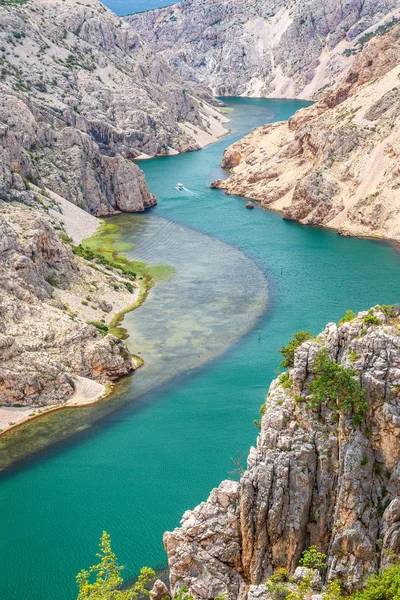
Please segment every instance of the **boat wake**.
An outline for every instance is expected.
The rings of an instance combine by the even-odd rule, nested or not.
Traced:
[[[187,195],[196,196],[197,194],[191,190],[187,188],[182,185],[178,185],[174,188],[181,192],[185,192]]]

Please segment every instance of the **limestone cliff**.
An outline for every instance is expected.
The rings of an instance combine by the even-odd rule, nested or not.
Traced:
[[[322,3],[318,0],[185,0],[175,5],[130,16],[125,18],[159,55],[163,56],[184,79],[209,85],[216,95],[238,95],[309,98],[321,88],[335,80],[349,64],[364,42],[364,37],[399,15],[399,0],[332,0]]]
[[[356,58],[352,66],[324,96],[318,103],[297,113],[286,123],[272,124],[259,128],[226,150],[222,166],[231,169],[230,179],[213,183],[230,194],[242,195],[260,201],[263,206],[282,211],[285,217],[306,224],[322,225],[337,229],[344,234],[376,237],[400,240],[400,209],[398,201],[400,162],[399,129],[400,28],[396,26],[387,35],[374,38]]]
[[[377,307],[368,313],[361,313],[339,327],[331,322],[321,334],[298,347],[288,374],[282,375],[272,383],[267,397],[256,447],[250,450],[246,471],[238,482],[226,481],[213,491],[208,500],[183,516],[181,528],[165,535],[164,540],[169,560],[171,586],[174,592],[186,584],[196,599],[214,598],[221,593],[232,599],[269,598],[264,584],[275,570],[282,567],[293,573],[303,550],[314,544],[328,556],[324,579],[340,578],[348,590],[359,588],[365,575],[391,563],[400,554],[400,334],[400,309]],[[311,408],[310,384],[315,379],[316,359],[325,350],[332,364],[351,370],[355,387],[361,385],[367,406],[360,424],[355,424],[351,409],[338,408],[339,397]]]
[[[14,172],[13,177],[19,188],[11,202],[0,201],[0,406],[46,406],[65,402],[73,396],[79,376],[106,383],[129,373],[135,368],[128,350],[123,342],[112,335],[103,335],[113,313],[132,304],[136,293],[135,283],[126,284],[126,278],[115,270],[97,266],[73,255],[70,245],[63,240],[68,238],[64,228],[62,205],[49,195],[27,190],[21,176]],[[89,217],[81,209],[74,207],[76,221],[84,222]]]
[[[0,4],[0,124],[2,137],[7,134],[12,143],[8,150],[14,169],[18,169],[26,176],[97,215],[104,215],[119,211],[138,211],[154,204],[155,200],[148,190],[142,172],[131,160],[139,156],[152,156],[196,149],[224,134],[221,115],[206,102],[204,93],[199,97],[187,89],[161,58],[156,57],[134,31],[96,0],[88,0],[82,3],[71,0],[37,0],[33,2]]]

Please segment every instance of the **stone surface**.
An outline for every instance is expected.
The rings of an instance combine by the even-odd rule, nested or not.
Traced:
[[[156,580],[152,588],[150,598],[152,600],[166,600],[170,598],[170,594],[168,589],[166,585],[160,580]]]
[[[241,195],[261,202],[263,206],[282,211],[285,218],[299,221],[305,224],[324,225],[338,230],[345,235],[369,236],[400,240],[400,209],[398,201],[400,182],[399,112],[400,96],[398,84],[400,72],[400,26],[395,26],[386,35],[374,38],[355,59],[351,67],[325,95],[313,106],[300,110],[286,123],[265,125],[225,150],[222,166],[233,170],[227,180],[214,182],[213,186],[224,189],[228,194]]]
[[[366,31],[373,31],[399,13],[399,0],[348,0],[344,3],[332,0],[326,4],[315,0],[195,0],[186,0],[172,6],[128,16],[126,19],[158,54],[168,60],[171,66],[186,80],[210,86],[216,95],[238,95],[309,98],[320,89],[333,82],[354,57],[351,51],[347,57],[343,51],[359,48],[358,41]]]
[[[261,597],[262,586],[277,568],[286,568],[299,584],[304,575],[304,569],[296,569],[301,552],[312,544],[328,555],[325,579],[340,578],[348,591],[358,588],[367,574],[392,561],[400,552],[400,398],[400,310],[387,313],[376,307],[372,314],[382,323],[366,326],[364,313],[339,327],[332,322],[316,339],[305,342],[295,353],[294,367],[290,369],[291,387],[282,386],[279,378],[271,384],[256,448],[251,448],[246,471],[239,482],[226,481],[213,491],[208,500],[183,516],[180,528],[165,534],[164,543],[168,554],[172,592],[184,585],[188,585],[196,600],[215,597],[219,593],[228,594],[230,598],[251,599]],[[308,387],[313,378],[313,366],[316,355],[323,348],[327,348],[330,358],[355,371],[364,391],[369,410],[362,426],[353,425],[350,412],[341,410],[338,421],[330,407],[310,408]],[[315,592],[321,587],[320,576],[316,575]]]
[[[156,57],[132,29],[96,0],[87,0],[83,3],[67,0],[39,0],[20,5],[0,6],[0,144],[4,150],[0,159],[1,169],[10,162],[14,170],[96,215],[105,215],[120,211],[140,211],[156,203],[149,191],[142,172],[132,160],[137,157],[162,155],[197,149],[215,140],[225,132],[221,122],[227,120],[207,102],[209,95],[189,89],[161,58]],[[6,186],[18,189],[22,183],[16,176]],[[9,179],[10,173],[0,174]],[[0,193],[3,186],[0,178]]]
[[[55,228],[62,229],[35,200],[33,192],[24,191],[25,198],[31,207],[21,202],[10,204],[0,199],[0,405],[45,406],[66,402],[75,393],[74,379],[77,375],[104,383],[113,381],[132,371],[134,367],[129,351],[123,342],[112,335],[102,336],[94,326],[86,322],[88,312],[92,311],[84,300],[90,293],[90,299],[99,306],[106,304],[93,319],[111,318],[105,298],[115,297],[119,310],[131,304],[133,296],[128,291],[120,274],[112,272],[104,273],[93,269],[82,259],[74,256],[69,246],[58,237]]]

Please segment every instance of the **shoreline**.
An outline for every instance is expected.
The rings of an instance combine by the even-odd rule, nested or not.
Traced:
[[[295,223],[303,227],[327,230],[340,236],[354,239],[367,240],[378,242],[392,246],[396,251],[400,253],[400,241],[393,238],[388,238],[381,236],[375,236],[371,234],[353,233],[346,231],[342,231],[332,226],[321,224],[302,223],[300,220],[284,218],[284,211],[281,209],[268,206],[264,206],[260,200],[250,196],[233,193],[228,192],[224,187],[216,186],[214,188],[224,192],[225,196],[235,197],[245,201],[250,201],[255,202],[260,209],[265,210],[280,215],[282,220]],[[227,172],[230,173],[234,171],[230,168]],[[230,178],[228,178],[220,181],[226,181]]]
[[[0,436],[3,436],[22,425],[49,413],[66,408],[78,408],[94,404],[106,399],[112,394],[116,384],[119,380],[112,382],[101,383],[93,379],[74,374],[72,378],[75,384],[75,390],[72,396],[66,401],[58,404],[25,406],[11,405],[0,405]],[[60,212],[52,211],[63,226],[66,234],[72,238],[75,231],[73,242],[80,244],[86,239],[91,239],[98,235],[104,225],[104,220],[93,216],[65,200],[56,194],[49,192],[50,197],[55,200],[62,210]],[[116,309],[104,314],[104,319],[108,327],[108,333],[126,340],[129,336],[126,330],[120,327],[125,315],[141,306],[155,282],[151,279],[142,277],[134,282],[134,292],[127,300],[125,305],[119,301]],[[83,301],[79,294],[71,288],[72,290],[58,291],[58,296],[75,310],[81,312],[81,317],[84,321],[93,316],[84,313],[91,309],[87,301]],[[134,372],[144,364],[144,360],[139,356],[131,354]],[[122,274],[118,273],[117,278],[121,283],[125,279]],[[74,225],[80,220],[78,231],[74,230]],[[109,274],[102,270],[106,276]],[[107,269],[106,265],[102,268]]]
[[[77,409],[92,405],[107,399],[112,395],[116,385],[120,380],[103,384],[91,379],[79,376],[73,377],[76,387],[74,394],[70,399],[63,403],[44,406],[0,406],[0,436],[3,436],[23,425],[50,413],[65,409]],[[140,357],[136,355],[131,355],[136,368],[128,377],[139,368],[144,365],[144,360]],[[99,390],[92,395],[85,395],[84,390],[85,387],[93,392]],[[5,421],[10,416],[17,421]]]

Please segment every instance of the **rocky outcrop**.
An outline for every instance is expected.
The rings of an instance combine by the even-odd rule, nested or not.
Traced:
[[[134,31],[96,0],[89,0],[83,4],[72,0],[39,0],[38,2],[12,3],[0,6],[0,132],[3,148],[5,135],[9,162],[25,176],[97,215],[104,215],[119,211],[140,211],[154,204],[156,199],[150,194],[141,171],[133,161],[137,157],[161,155],[193,150],[213,141],[225,132],[222,125],[223,118],[207,101],[203,91],[199,96],[183,86],[181,81],[161,58],[156,57]]]
[[[87,296],[98,313],[108,315],[112,306],[103,302],[117,296],[125,307],[132,302],[132,296],[124,284],[124,279],[112,271],[104,272],[92,268],[84,260],[74,256],[69,245],[63,242],[56,233],[55,227],[62,231],[61,224],[49,218],[49,208],[44,212],[32,192],[24,191],[26,202],[30,201],[31,207],[21,202],[10,204],[0,200],[0,406],[45,406],[66,402],[74,393],[76,375],[104,383],[116,380],[134,369],[130,353],[121,340],[111,335],[103,336],[95,325],[85,322]],[[77,297],[74,307],[63,302],[65,294],[71,302]]]
[[[387,35],[374,38],[356,58],[352,66],[317,104],[298,112],[286,123],[272,124],[259,128],[226,150],[222,166],[232,169],[229,179],[213,183],[230,194],[240,195],[260,201],[263,206],[282,211],[285,218],[308,224],[328,226],[348,235],[369,236],[400,240],[400,211],[397,198],[398,194],[400,166],[400,150],[398,143],[400,125],[399,116],[400,97],[398,85],[400,69],[400,29],[397,25]]]
[[[125,18],[158,54],[167,59],[173,68],[186,80],[209,85],[217,96],[246,95],[260,97],[292,97],[309,98],[320,89],[331,84],[351,62],[364,43],[365,37],[398,16],[399,9],[398,0],[349,0],[345,3],[334,1],[322,5],[318,0],[274,0],[186,0],[172,6],[129,16]]]
[[[314,544],[327,555],[327,568],[323,574],[324,581],[339,578],[348,590],[358,589],[366,575],[390,564],[400,553],[400,340],[399,332],[400,313],[398,309],[378,307],[339,326],[331,322],[317,338],[305,342],[295,351],[293,367],[272,383],[266,399],[257,446],[250,450],[246,471],[238,482],[226,481],[213,491],[208,500],[183,516],[180,528],[165,534],[164,541],[169,560],[171,588],[174,592],[187,585],[195,599],[215,598],[220,593],[239,599],[267,598],[265,583],[277,568],[286,568],[298,584],[305,575],[296,566],[303,550]],[[332,363],[353,371],[354,380],[361,384],[367,406],[360,424],[355,424],[351,409],[338,408],[335,398],[311,408],[310,384],[315,378],[316,358],[324,349]]]
[[[154,197],[149,191],[143,173],[133,162],[125,159],[120,155],[106,156],[101,153],[99,147],[88,134],[73,127],[54,128],[51,122],[44,120],[35,106],[28,100],[6,91],[0,87],[0,197],[9,198],[25,189],[21,176],[29,181],[54,191],[75,204],[98,216],[121,211],[126,212],[141,211],[157,203]]]

